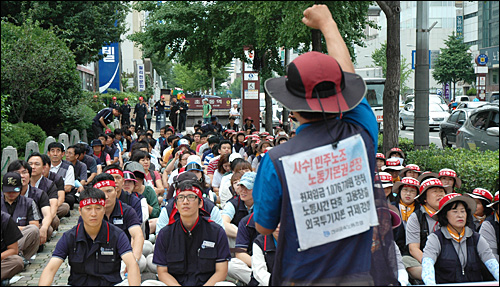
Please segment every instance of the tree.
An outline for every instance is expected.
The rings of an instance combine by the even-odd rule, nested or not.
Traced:
[[[383,96],[383,118],[384,134],[383,149],[384,153],[394,147],[398,147],[399,98],[401,70],[400,57],[400,1],[377,1],[377,3],[383,11],[387,19],[387,34],[386,61],[387,65],[386,70],[386,79]]]
[[[414,71],[410,68],[410,64],[406,61],[408,60],[402,55],[400,66],[400,94],[404,94],[410,88],[406,84],[411,75]],[[384,42],[379,49],[374,50],[371,56],[376,66],[380,66],[382,69],[383,77],[386,78],[387,62],[386,56],[386,52],[387,42]]]
[[[20,25],[30,18],[41,27],[47,29],[53,26],[56,35],[61,39],[63,39],[66,44],[75,55],[75,62],[79,64],[83,64],[95,61],[103,57],[98,55],[99,51],[103,46],[113,42],[120,42],[120,36],[126,32],[126,26],[125,19],[131,5],[126,1],[1,1],[1,15],[3,20],[8,21],[16,25]]]
[[[463,42],[463,38],[452,33],[445,42],[446,48],[440,48],[441,52],[436,60],[434,71],[432,73],[433,78],[440,84],[449,83],[453,83],[453,101],[455,98],[456,82],[463,81],[469,83],[474,83],[475,77],[471,54],[468,50],[470,46]]]
[[[230,91],[232,92],[231,97],[231,98],[235,98],[237,99],[241,98],[242,81],[242,77],[240,76],[239,78],[238,76],[230,86]]]
[[[197,68],[189,68],[188,65],[175,64],[173,68],[173,73],[176,85],[182,88],[186,91],[194,92],[201,90],[207,90],[211,88],[212,82],[212,78],[208,76],[207,71]],[[213,68],[214,73],[213,76],[215,78],[216,86],[218,86],[227,79],[228,74],[225,67],[217,69]]]
[[[74,56],[62,40],[58,38],[51,29],[47,30],[40,28],[29,20],[21,26],[16,26],[11,23],[2,21],[1,26],[2,31],[1,44],[1,86],[2,94],[10,94],[10,107],[9,120],[16,122],[27,121],[40,124],[41,128],[55,128],[59,122],[61,102],[65,100],[75,104],[81,96],[81,82],[75,67]]]

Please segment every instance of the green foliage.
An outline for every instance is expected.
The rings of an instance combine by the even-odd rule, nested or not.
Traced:
[[[475,188],[481,187],[493,192],[499,189],[499,151],[478,151],[462,149],[452,149],[448,148],[442,149],[431,148],[426,150],[408,152],[407,157],[408,163],[413,163],[419,165],[421,169],[437,172],[443,168],[449,168],[455,170],[462,181],[462,187],[456,191],[461,193],[470,192]]]
[[[237,77],[232,84],[231,83],[230,89],[232,93],[231,96],[232,98],[236,98],[238,99],[242,97],[241,93],[242,85],[242,77],[240,76],[241,77]]]
[[[461,81],[469,83],[474,83],[476,78],[472,62],[472,55],[468,50],[470,46],[463,42],[463,38],[452,33],[445,42],[446,48],[440,48],[441,52],[436,60],[432,74],[433,78],[440,84],[449,83],[454,83]]]
[[[7,147],[8,146],[13,146],[13,148],[16,144],[15,141],[6,134],[7,133],[2,132],[1,135],[1,148],[3,149]],[[12,126],[11,129],[12,131]]]
[[[188,65],[176,64],[173,67],[173,73],[175,82],[177,86],[181,87],[186,91],[194,92],[200,90],[207,90],[211,89],[212,83],[212,78],[208,76],[207,71],[197,68],[189,68]],[[223,68],[217,69],[213,69],[214,72],[213,77],[215,77],[215,86],[218,87],[223,82],[227,79],[228,74],[224,66]]]
[[[455,170],[463,183],[461,188],[456,190],[461,193],[470,192],[477,187],[481,187],[493,192],[499,189],[499,182],[500,178],[499,171],[499,151],[483,151],[449,148],[441,149],[431,142],[429,149],[415,151],[413,141],[405,138],[399,138],[399,143],[398,147],[402,149],[406,156],[405,164],[416,164],[424,171],[430,171],[437,172],[444,168],[449,168]],[[382,152],[383,135],[379,133],[378,142],[378,152]]]
[[[467,91],[467,95],[469,96],[473,96],[477,95],[477,90],[473,87],[472,87]]]
[[[75,56],[76,63],[83,64],[95,61],[99,59],[99,51],[104,44],[114,42],[120,41],[120,36],[126,32],[126,15],[130,9],[130,5],[128,1],[1,1],[1,18],[17,25],[20,25],[31,18],[39,26],[45,29],[53,27],[56,35],[66,43]]]
[[[40,143],[44,141],[47,137],[46,133],[44,132],[40,126],[30,123],[18,123],[15,125],[23,129],[28,134],[30,138],[38,143]]]
[[[61,125],[66,133],[69,133],[71,130],[76,129],[81,132],[84,129],[90,129],[92,123],[92,119],[95,117],[96,113],[86,102],[83,98],[76,106],[69,101],[64,101],[61,108],[62,118]]]
[[[406,84],[409,79],[411,75],[414,71],[411,69],[410,64],[404,56],[401,60],[400,77],[400,94],[404,94],[410,88]],[[374,50],[374,51],[371,55],[372,59],[376,66],[382,67],[383,77],[386,78],[387,67],[386,50],[387,46],[387,42],[384,42],[379,49]]]
[[[11,127],[11,125],[8,121],[8,114],[10,110],[10,106],[11,105],[7,104],[7,100],[9,97],[10,96],[6,94],[2,94],[1,97],[1,132],[2,134],[10,131]]]
[[[60,108],[63,99],[71,100],[75,105],[81,96],[81,82],[77,72],[73,54],[62,40],[58,39],[52,30],[44,30],[29,20],[21,26],[16,26],[2,20],[1,55],[1,87],[2,93],[11,95],[9,118],[10,122],[21,122],[25,121],[37,123],[48,133],[57,133],[57,125],[60,121]]]
[[[23,157],[25,152],[26,144],[32,139],[28,133],[28,131],[18,124],[13,124],[10,132],[6,133],[5,138],[4,137],[2,133],[2,148],[4,148],[4,138],[7,142],[6,146],[10,145],[17,149],[18,157]]]

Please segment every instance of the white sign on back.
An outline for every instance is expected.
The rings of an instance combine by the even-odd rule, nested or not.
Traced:
[[[355,135],[339,142],[335,151],[330,144],[289,156],[281,157],[286,178],[299,242],[300,251],[343,239],[367,231],[372,226],[378,225],[378,219],[374,201],[372,179],[366,149],[361,136]]]

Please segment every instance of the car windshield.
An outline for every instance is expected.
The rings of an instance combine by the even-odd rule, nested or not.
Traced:
[[[430,96],[429,98],[432,103],[446,104],[446,103],[441,97],[435,96]]]
[[[432,112],[442,112],[444,111],[442,107],[440,105],[434,104],[430,104],[429,107],[429,111]]]

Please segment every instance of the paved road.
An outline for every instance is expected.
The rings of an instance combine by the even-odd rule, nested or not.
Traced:
[[[429,132],[429,143],[433,143],[437,145],[440,148],[442,148],[442,144],[440,139],[439,136],[439,129]],[[399,136],[403,138],[407,138],[413,140],[414,133],[414,129],[410,127],[408,127],[404,130],[400,130],[399,135]]]

